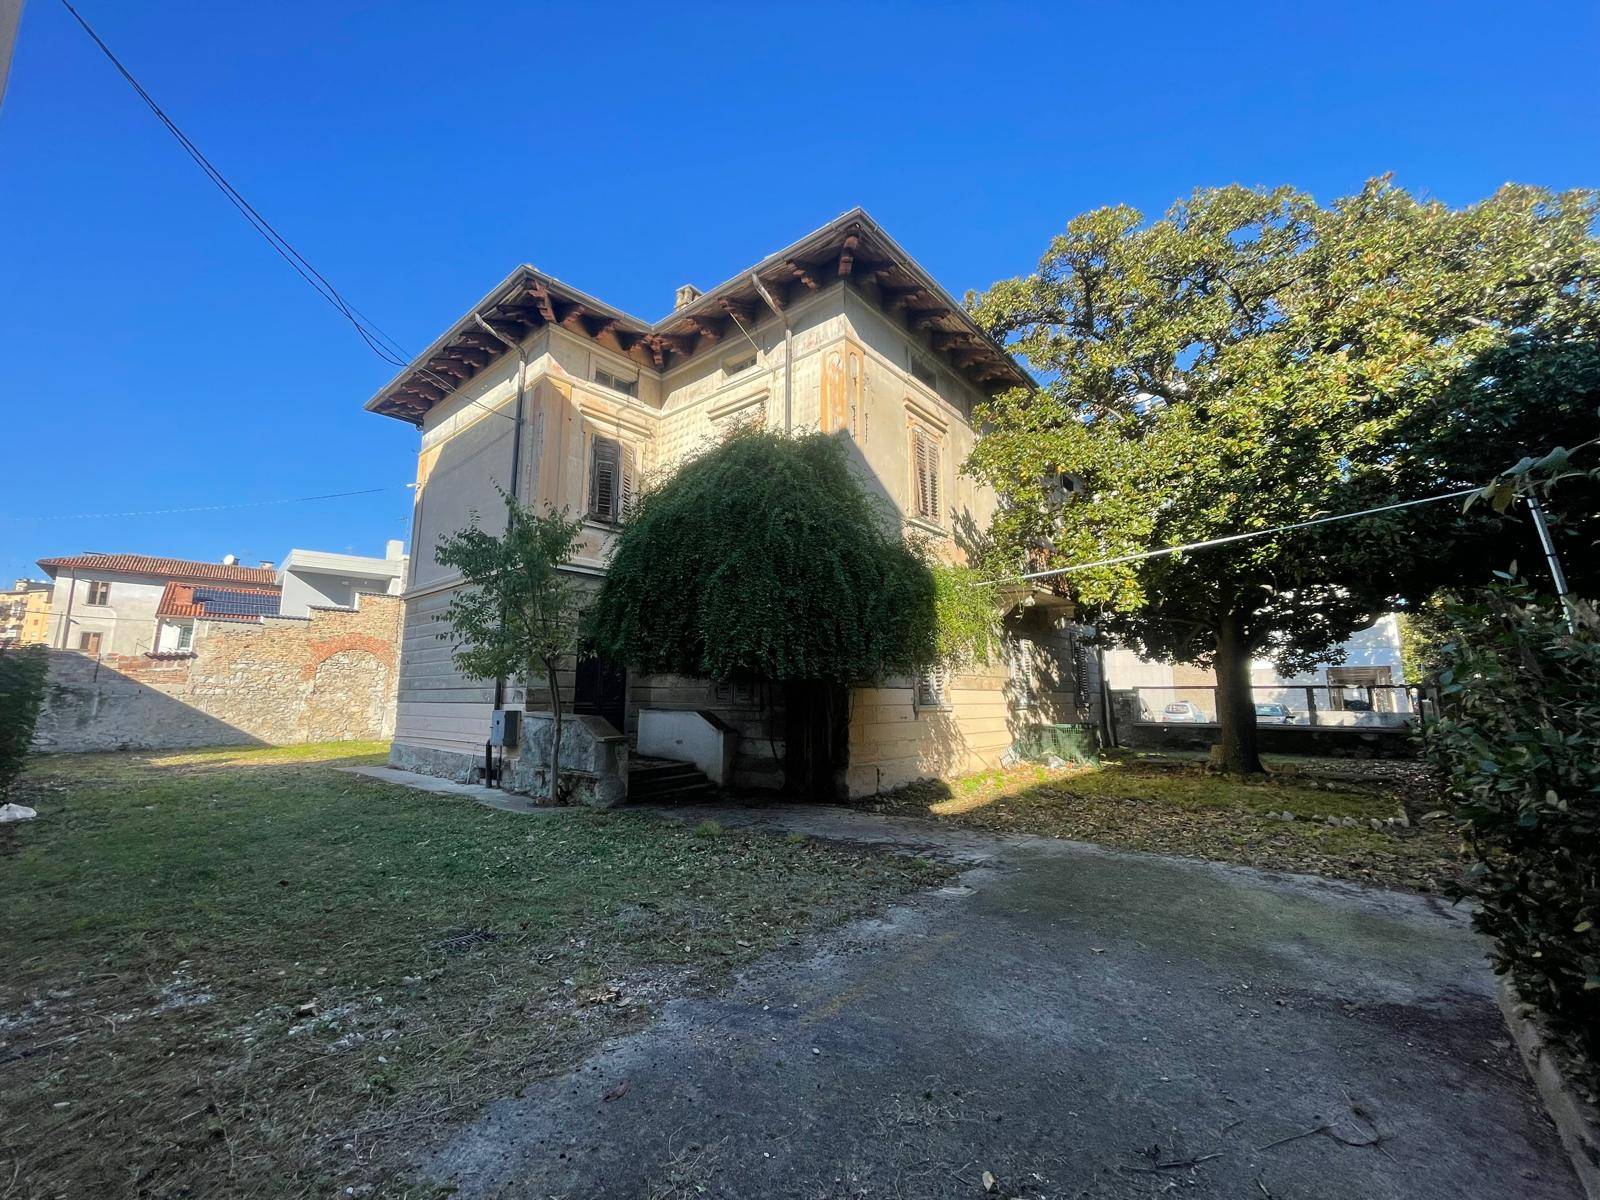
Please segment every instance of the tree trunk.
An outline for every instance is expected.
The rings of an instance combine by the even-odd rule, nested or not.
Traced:
[[[551,762],[550,767],[550,801],[554,804],[561,803],[561,769],[560,760],[563,726],[563,717],[561,707],[561,696],[555,663],[546,659],[544,664],[553,717]]]
[[[1217,631],[1214,667],[1217,680],[1216,694],[1220,744],[1213,750],[1213,765],[1225,773],[1255,775],[1264,772],[1259,755],[1256,719],[1251,682],[1251,651],[1244,635],[1242,618],[1236,612],[1224,615]]]
[[[848,796],[845,777],[848,760],[849,688],[826,681],[791,681],[785,687],[785,784],[788,791],[804,798],[825,802],[840,801]]]

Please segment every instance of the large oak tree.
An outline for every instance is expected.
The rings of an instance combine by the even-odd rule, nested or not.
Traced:
[[[1408,453],[1419,436],[1418,413],[1452,420],[1449,398],[1470,400],[1473,366],[1594,303],[1596,195],[1511,186],[1464,210],[1416,198],[1383,179],[1326,207],[1294,189],[1201,190],[1152,223],[1130,207],[1105,208],[1076,217],[1050,245],[1034,274],[1000,283],[968,302],[987,330],[1011,341],[1045,382],[1039,390],[1003,394],[982,413],[987,432],[966,468],[1003,495],[988,554],[996,571],[1045,570],[1278,526],[1415,495],[1417,488],[1454,472]],[[1314,665],[1380,612],[1462,570],[1461,542],[1485,531],[1449,504],[1061,576],[1059,581],[1119,639],[1152,656],[1216,668],[1222,761],[1229,771],[1258,772],[1250,660],[1267,656],[1289,671]]]

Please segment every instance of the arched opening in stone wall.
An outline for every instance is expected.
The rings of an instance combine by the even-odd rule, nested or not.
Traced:
[[[362,649],[346,649],[330,655],[317,666],[307,707],[305,736],[307,741],[372,740],[384,737],[388,668],[372,652]]]

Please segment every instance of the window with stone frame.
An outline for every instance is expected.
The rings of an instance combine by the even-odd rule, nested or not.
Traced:
[[[590,457],[588,515],[592,520],[608,524],[620,521],[633,502],[636,472],[633,448],[614,438],[596,436],[591,440]]]
[[[950,673],[948,667],[931,667],[918,672],[914,680],[913,707],[917,710],[946,710],[952,707],[949,699]]]
[[[601,386],[629,396],[638,396],[638,376],[629,377],[616,370],[597,366],[594,371],[594,381]]]
[[[914,425],[911,432],[912,510],[917,518],[935,524],[942,524],[942,446],[938,437],[926,428]]]

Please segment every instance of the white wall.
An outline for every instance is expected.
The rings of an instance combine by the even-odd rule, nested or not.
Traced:
[[[358,577],[352,578],[333,574],[296,569],[283,573],[280,614],[286,616],[306,616],[313,607],[354,608],[358,594],[393,594],[395,590],[389,580]]]
[[[146,577],[101,576],[111,584],[105,605],[88,605],[91,580],[81,575],[74,580],[69,572],[63,572],[55,581],[52,597],[52,610],[49,646],[77,650],[82,633],[102,633],[101,654],[132,654],[148,652],[154,648],[157,634],[156,610],[165,587],[165,580],[153,581]]]

